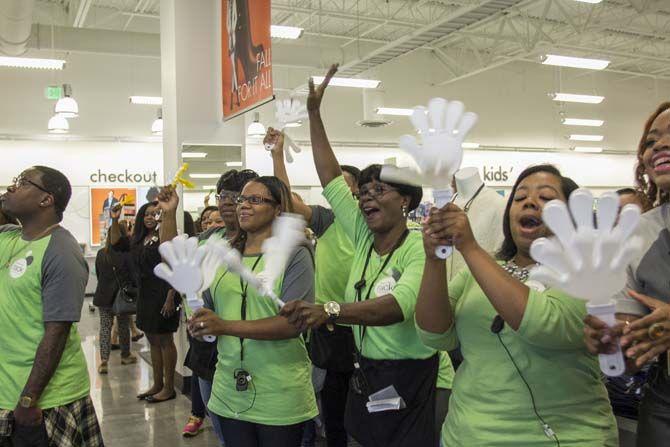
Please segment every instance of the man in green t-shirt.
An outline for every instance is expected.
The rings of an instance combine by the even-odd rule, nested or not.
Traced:
[[[5,225],[0,227],[0,340],[0,444],[40,446],[53,445],[70,445],[103,446],[103,441],[89,392],[90,386],[86,363],[75,323],[79,321],[88,277],[88,268],[78,243],[70,233],[59,225],[71,195],[71,184],[61,172],[44,166],[34,166],[21,173],[0,197],[0,206],[3,212],[19,220],[23,226]]]
[[[348,443],[348,436],[344,426],[344,417],[349,385],[354,368],[354,340],[351,326],[332,325],[313,329],[310,337],[312,360],[317,366],[327,370],[321,394],[322,410],[328,447],[346,447]],[[333,210],[320,206],[309,206],[294,196],[293,201],[294,212],[302,215],[318,239],[315,260],[315,303],[322,306],[331,301],[343,303],[353,258],[354,250],[352,242],[336,219]],[[269,128],[265,143],[275,143],[272,152],[274,172],[290,189],[290,183],[286,169],[283,149],[284,137],[282,132]],[[343,176],[353,196],[358,193],[358,180],[360,176],[360,170],[353,166],[341,165]],[[313,352],[328,353],[327,358],[316,358]]]

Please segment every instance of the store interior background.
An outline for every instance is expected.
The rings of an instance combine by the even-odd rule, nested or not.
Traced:
[[[606,0],[594,5],[571,0],[344,1],[340,2],[273,0],[273,24],[299,26],[306,30],[298,40],[273,39],[274,86],[277,98],[304,98],[307,76],[323,74],[331,62],[340,62],[365,78],[382,80],[380,90],[330,87],[323,106],[328,133],[341,162],[361,167],[393,158],[402,165],[410,161],[396,146],[399,136],[414,132],[407,117],[375,115],[374,107],[413,107],[436,96],[463,101],[481,120],[466,140],[480,144],[479,149],[467,149],[463,166],[477,166],[481,172],[508,172],[508,181],[486,180],[501,191],[508,189],[519,171],[531,163],[554,162],[580,184],[597,192],[633,185],[634,152],[646,117],[670,92],[670,3],[661,1]],[[245,135],[254,115],[253,111],[224,124],[220,109],[220,2],[215,0],[31,0],[31,33],[24,56],[65,59],[65,70],[37,70],[0,67],[1,100],[0,105],[0,185],[7,185],[16,174],[33,163],[61,168],[71,178],[75,193],[64,223],[91,252],[89,187],[127,187],[152,186],[144,181],[138,183],[93,181],[96,172],[155,174],[159,184],[171,178],[181,161],[181,152],[207,152],[206,158],[190,159],[190,174],[221,174],[236,162],[265,174],[271,173],[271,159],[258,140]],[[323,203],[310,152],[308,124],[287,131],[304,149],[287,168],[297,191],[310,203]],[[45,99],[45,87],[69,83],[79,107],[79,118],[69,119],[69,134],[49,135],[46,128],[56,101]],[[547,52],[610,59],[610,68],[600,71],[552,67],[539,64],[539,56]],[[603,154],[577,154],[570,149],[578,144],[565,138],[569,133],[604,134],[602,143],[582,143],[605,148]],[[129,104],[130,95],[163,96],[164,136],[150,133],[159,106]],[[199,189],[184,191],[184,209],[196,214],[215,179],[193,179]],[[605,96],[602,104],[557,103],[547,93],[560,91]],[[561,117],[604,119],[602,128],[576,127],[561,125]],[[263,125],[273,123],[274,103],[257,108]],[[378,128],[360,127],[357,122],[364,119],[389,119],[393,124]],[[412,50],[389,60],[388,53],[399,48]],[[16,1],[0,0],[0,10]],[[462,22],[459,31],[445,26]]]

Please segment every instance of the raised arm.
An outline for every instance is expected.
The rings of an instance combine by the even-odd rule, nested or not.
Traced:
[[[310,133],[313,156],[316,168],[322,187],[326,186],[334,179],[342,175],[340,166],[330,145],[322,119],[320,111],[321,103],[326,89],[331,79],[337,71],[339,65],[334,63],[328,71],[322,84],[315,88],[313,81],[310,77],[309,84],[309,95],[307,101],[307,108],[309,116],[310,128]]]
[[[179,198],[176,189],[170,185],[163,187],[157,198],[158,205],[162,211],[161,222],[159,230],[159,237],[161,243],[169,241],[177,236],[177,222],[176,214],[179,202]]]
[[[284,141],[284,135],[281,131],[271,128],[269,128],[264,140],[264,144],[274,144],[271,152],[273,161],[273,167],[274,175],[282,181],[288,188],[291,192],[291,185],[286,168],[283,149]],[[312,215],[312,209],[303,202],[296,199],[291,193],[291,198],[294,212],[303,216],[306,221],[310,222]]]
[[[112,246],[117,244],[121,238],[121,231],[120,227],[119,220],[123,207],[119,204],[117,204],[110,209],[110,216],[112,220],[111,226],[109,230],[110,244]]]

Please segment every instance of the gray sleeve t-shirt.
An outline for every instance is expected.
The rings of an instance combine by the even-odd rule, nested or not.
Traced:
[[[334,212],[330,209],[326,208],[322,206],[315,205],[310,207],[312,211],[312,216],[309,223],[309,228],[313,231],[317,238],[323,237],[322,236],[334,222],[335,220],[335,216]]]

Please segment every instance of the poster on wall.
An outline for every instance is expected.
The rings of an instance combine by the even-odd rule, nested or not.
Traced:
[[[271,48],[271,0],[222,0],[222,96],[224,121],[228,120],[273,99]]]
[[[121,218],[133,221],[136,212],[137,192],[135,188],[121,188],[109,187],[107,188],[90,188],[90,198],[91,210],[90,214],[91,246],[99,246],[106,239],[108,230],[111,225],[111,220],[110,209],[120,202],[124,204],[123,210]]]

